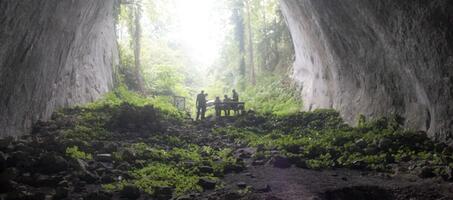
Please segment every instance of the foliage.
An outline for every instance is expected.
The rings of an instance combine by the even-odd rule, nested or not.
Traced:
[[[186,169],[182,168],[178,168],[172,165],[159,163],[151,164],[141,169],[136,170],[132,173],[135,178],[134,184],[136,185],[146,192],[153,194],[154,192],[154,188],[166,186],[175,187],[175,194],[180,195],[185,194],[191,192],[200,192],[201,188],[198,184],[199,177],[193,171]]]
[[[264,114],[271,114],[279,116],[290,115],[288,114],[299,112],[302,107],[302,102],[299,97],[297,90],[289,85],[291,83],[284,82],[284,80],[276,76],[268,75],[259,77],[255,86],[251,85],[247,87],[242,93],[242,101],[245,101],[248,109],[251,109]]]
[[[216,134],[226,135],[239,143],[257,147],[263,151],[256,153],[265,159],[272,149],[278,149],[282,155],[286,156],[297,165],[314,169],[342,167],[383,171],[393,171],[392,165],[396,162],[415,162],[419,166],[447,166],[453,162],[452,149],[443,144],[437,144],[427,138],[426,134],[403,129],[401,125],[402,119],[396,116],[368,121],[362,121],[361,126],[356,128],[350,127],[344,123],[339,114],[331,110],[319,110],[312,112],[304,112],[282,117],[268,117],[265,123],[240,128],[234,127],[219,128],[215,130]]]
[[[76,146],[71,146],[73,147],[68,147],[66,150],[66,154],[70,157],[76,159],[92,160],[93,159],[91,154],[80,151],[78,147]]]
[[[182,118],[184,114],[180,111],[170,103],[170,97],[164,97],[160,96],[156,97],[144,97],[134,92],[130,91],[124,87],[119,87],[113,92],[109,93],[105,95],[102,99],[90,104],[84,106],[89,109],[100,109],[104,107],[117,107],[122,104],[128,104],[137,107],[152,106],[159,110],[165,115],[169,117],[176,118]]]
[[[140,53],[141,73],[144,79],[146,93],[155,96],[161,96],[166,99],[172,96],[181,96],[186,98],[187,110],[192,109],[194,92],[193,87],[200,82],[197,64],[193,63],[188,56],[188,52],[176,41],[169,34],[171,29],[176,26],[175,15],[173,8],[174,1],[157,0],[155,1],[142,0],[143,16],[139,22],[145,27],[142,31],[143,36],[140,40]],[[137,90],[137,83],[135,71],[133,38],[135,19],[133,6],[128,4],[120,5],[120,13],[118,23],[118,41],[120,52],[120,66],[117,74],[120,84],[129,89],[133,90]],[[157,99],[162,101],[161,97]]]
[[[52,118],[60,123],[67,124],[63,129],[59,130],[62,136],[67,139],[78,139],[86,141],[95,140],[104,140],[112,137],[111,130],[121,131],[122,129],[132,130],[132,127],[125,127],[133,125],[136,131],[147,132],[159,132],[163,130],[162,123],[164,121],[180,122],[185,115],[170,103],[170,99],[163,97],[146,98],[134,92],[132,92],[123,87],[119,87],[114,92],[108,93],[101,99],[97,101],[84,106],[78,106],[74,108],[67,108],[55,113]]]
[[[231,10],[231,22],[232,27],[230,36],[226,38],[221,56],[216,65],[220,67],[213,70],[217,80],[222,80],[231,88],[243,89],[250,85],[255,85],[250,81],[254,78],[251,77],[252,68],[257,64],[255,71],[259,72],[256,77],[265,76],[269,73],[275,73],[281,76],[286,75],[293,61],[294,55],[294,50],[289,32],[279,9],[278,1],[274,0],[267,1],[253,0],[245,1],[232,1],[227,5]],[[255,52],[255,56],[251,59],[251,52]],[[247,22],[250,21],[250,27]]]
[[[118,190],[127,184],[133,184],[139,187],[144,191],[153,194],[156,187],[162,187],[166,186],[175,188],[175,195],[178,196],[193,192],[200,192],[201,188],[198,184],[199,178],[208,178],[216,180],[223,175],[226,168],[237,165],[236,159],[232,157],[232,149],[216,149],[206,146],[199,146],[187,140],[182,140],[180,137],[156,135],[157,136],[151,136],[150,141],[160,141],[152,146],[142,142],[131,144],[128,148],[130,151],[135,152],[135,156],[142,161],[144,167],[137,168],[131,171],[132,177],[131,179],[113,184],[105,185],[104,188],[112,190]],[[198,168],[202,166],[210,166],[214,169],[213,173],[202,174]],[[168,146],[173,144],[176,140],[181,147]]]

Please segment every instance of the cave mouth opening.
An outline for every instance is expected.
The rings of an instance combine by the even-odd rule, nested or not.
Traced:
[[[159,0],[142,0],[132,4],[124,4],[120,6],[117,28],[117,32],[121,63],[119,72],[123,72],[125,85],[134,90],[146,90],[153,95],[162,96],[167,96],[171,95],[185,97],[188,101],[187,105],[194,105],[193,98],[202,90],[207,92],[210,100],[227,95],[234,89],[240,92],[245,101],[254,101],[253,98],[263,91],[276,91],[275,88],[285,88],[284,94],[289,93],[294,102],[289,109],[294,110],[301,108],[295,86],[288,81],[294,59],[294,48],[290,34],[280,8],[279,0],[267,0],[263,1],[253,0],[244,1],[236,0],[196,0],[192,1],[178,0],[169,1]],[[281,99],[268,104],[274,104],[285,100]],[[269,108],[277,113],[277,108]],[[262,94],[267,95],[280,96],[273,94]]]

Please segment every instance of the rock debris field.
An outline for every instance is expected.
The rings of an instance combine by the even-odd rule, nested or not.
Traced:
[[[399,199],[441,200],[453,199],[453,177],[451,165],[452,149],[446,145],[434,143],[420,133],[406,132],[398,128],[397,119],[388,118],[364,123],[357,128],[352,128],[344,124],[335,111],[321,110],[309,113],[300,113],[287,117],[263,116],[250,112],[242,116],[217,119],[211,118],[201,122],[197,122],[172,116],[151,106],[140,107],[127,104],[116,106],[107,106],[95,108],[71,108],[54,113],[51,120],[35,124],[32,134],[16,138],[5,138],[0,140],[0,200],[19,199],[84,199],[88,200],[121,199],[201,199],[211,200],[262,199],[270,200],[323,199],[327,200],[376,199],[382,200]]]

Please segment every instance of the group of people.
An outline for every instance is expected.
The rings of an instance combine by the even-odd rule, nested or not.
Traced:
[[[215,113],[217,117],[221,117],[221,111],[223,110],[225,114],[225,116],[229,116],[230,114],[230,110],[232,109],[234,110],[234,114],[237,114],[237,109],[234,109],[235,104],[231,104],[229,103],[239,102],[239,96],[237,92],[233,89],[232,92],[233,93],[232,98],[229,98],[228,95],[224,95],[223,103],[220,98],[221,97],[216,96],[214,103]],[[201,93],[197,95],[196,104],[197,113],[196,120],[202,119],[201,120],[205,119],[205,116],[207,108],[207,98],[208,94],[203,91],[201,91]]]

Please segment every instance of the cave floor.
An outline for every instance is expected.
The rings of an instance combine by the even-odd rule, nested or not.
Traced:
[[[242,160],[244,168],[235,172],[226,173],[217,181],[223,186],[173,198],[178,200],[191,199],[215,200],[226,199],[233,200],[237,199],[250,200],[297,200],[304,199],[347,200],[364,199],[373,200],[402,199],[419,200],[440,200],[453,199],[453,184],[436,177],[423,179],[408,173],[400,173],[394,174],[360,170],[342,169],[316,170],[300,168],[293,165],[281,164],[273,158],[260,162],[253,158],[257,149],[236,143],[224,137],[212,134],[212,128],[216,126],[222,127],[232,123],[235,119],[229,119],[215,123],[210,119],[203,122],[186,122],[182,124],[168,126],[166,132],[178,137],[189,140],[193,143],[214,148],[225,147],[231,148],[235,157]],[[101,152],[111,152],[111,144],[115,144],[118,148],[139,142],[152,144],[155,140],[151,141],[139,135],[134,135],[130,133],[105,141],[92,141],[94,159],[88,162],[83,162],[77,158],[77,162],[69,161],[69,169],[57,170],[55,167],[59,161],[52,156],[64,154],[64,150],[70,144],[79,144],[83,150],[82,143],[73,140],[65,141],[58,141],[58,136],[48,133],[50,129],[55,129],[52,124],[44,124],[42,129],[45,134],[26,136],[16,141],[2,139],[0,145],[5,156],[12,159],[6,160],[14,164],[7,164],[8,168],[1,173],[0,180],[2,187],[0,191],[0,199],[98,199],[170,199],[171,196],[158,197],[152,196],[143,191],[130,192],[106,191],[102,184],[113,182],[118,177],[131,178],[127,166],[138,166],[139,162],[131,160],[117,164],[109,155],[102,156]],[[51,153],[50,163],[41,163],[39,158],[44,154]],[[36,167],[55,169],[55,171],[41,170]]]

